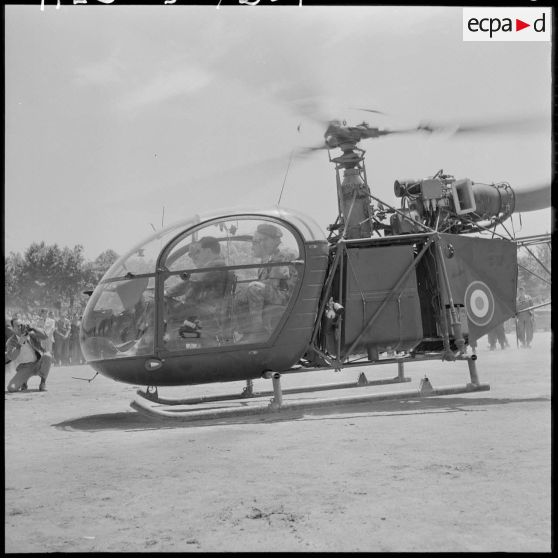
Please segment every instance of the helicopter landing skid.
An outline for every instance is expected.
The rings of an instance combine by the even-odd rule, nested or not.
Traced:
[[[160,404],[172,406],[185,405],[194,405],[204,403],[262,397],[276,395],[275,391],[264,391],[258,392],[253,389],[252,380],[247,380],[247,384],[240,394],[229,394],[214,396],[205,396],[193,398],[180,399],[168,398],[159,396],[157,388],[148,387],[145,391],[138,389],[136,393],[141,397],[149,401]],[[402,362],[399,366],[398,376],[391,378],[387,378],[375,380],[368,380],[363,371],[356,382],[348,382],[316,385],[296,388],[289,388],[282,390],[282,394],[294,394],[318,391],[323,391],[352,388],[361,387],[365,387],[410,382],[411,378],[404,376]]]
[[[330,384],[282,390],[280,382],[281,374],[276,372],[265,373],[264,377],[273,380],[273,392],[253,393],[250,397],[255,398],[273,394],[273,398],[265,405],[245,401],[239,406],[226,406],[199,408],[199,404],[218,401],[234,403],[236,399],[247,399],[243,395],[204,397],[186,400],[170,400],[172,403],[165,403],[165,398],[160,398],[156,401],[144,395],[139,389],[137,393],[142,397],[133,400],[130,404],[133,409],[152,417],[185,421],[213,420],[270,414],[280,412],[301,411],[327,407],[368,403],[378,401],[413,399],[490,390],[490,385],[479,383],[475,358],[467,358],[471,380],[467,385],[448,386],[435,389],[427,377],[422,379],[418,390],[414,390],[318,399],[301,399],[284,402],[283,395],[289,393],[300,393],[333,389],[342,389],[360,387],[367,385],[378,385],[374,382],[365,383],[361,376],[356,384]],[[152,406],[148,401],[153,402],[162,406]],[[182,408],[173,408],[183,404]],[[403,381],[410,381],[405,377]]]

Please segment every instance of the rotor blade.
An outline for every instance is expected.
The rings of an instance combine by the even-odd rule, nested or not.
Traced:
[[[420,126],[416,128],[402,129],[385,129],[371,128],[367,131],[366,138],[371,139],[387,135],[394,134],[417,133],[415,132],[425,131]]]
[[[414,133],[418,132],[423,131],[422,128],[418,127],[417,128],[401,129],[382,129],[377,132],[379,136],[393,134],[397,134]]]
[[[302,157],[310,155],[313,153],[326,149],[330,149],[329,148],[326,144],[320,144],[322,145],[307,147],[300,147],[296,149],[294,153],[294,157]]]
[[[426,122],[419,124],[419,129],[429,132],[439,132],[452,134],[513,133],[526,133],[534,131],[540,131],[548,121],[547,117],[539,116],[516,117],[512,118],[472,123],[466,123],[462,124],[456,123],[438,123]]]
[[[515,207],[514,212],[528,212],[548,208],[551,204],[551,183],[545,183],[519,188],[516,191],[514,188],[515,202]]]
[[[383,112],[375,109],[371,109],[359,107],[348,107],[352,110],[355,110],[368,112],[378,114],[386,115],[387,114]]]

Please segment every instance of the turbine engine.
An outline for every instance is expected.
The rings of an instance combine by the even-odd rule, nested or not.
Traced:
[[[529,195],[517,196],[508,183],[504,182],[487,184],[474,182],[470,179],[457,179],[441,170],[432,177],[423,179],[412,179],[396,180],[394,184],[394,194],[401,199],[401,209],[390,216],[390,234],[402,234],[419,232],[424,229],[419,224],[456,234],[473,232],[486,228],[491,228],[509,218],[514,211],[528,211],[547,206],[548,202],[544,193],[548,191],[548,185],[530,189]]]

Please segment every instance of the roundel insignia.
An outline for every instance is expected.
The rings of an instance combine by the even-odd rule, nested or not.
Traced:
[[[465,304],[468,317],[472,323],[478,326],[485,326],[489,324],[493,317],[495,308],[495,304],[493,295],[489,287],[483,281],[473,281],[468,286],[465,293]]]

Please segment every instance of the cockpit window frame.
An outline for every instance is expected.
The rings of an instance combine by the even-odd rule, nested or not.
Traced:
[[[155,357],[160,358],[236,350],[258,346],[263,348],[273,345],[288,318],[297,299],[304,280],[306,256],[305,236],[299,229],[284,219],[271,215],[255,213],[240,213],[218,217],[197,223],[173,237],[161,251],[157,260],[155,282],[155,297],[157,301],[162,300],[165,282],[169,276],[191,271],[208,271],[203,269],[183,269],[170,271],[165,264],[173,248],[186,237],[219,222],[234,220],[257,220],[279,225],[290,232],[297,243],[298,251],[298,257],[291,262],[302,268],[302,273],[298,274],[297,281],[285,310],[270,336],[266,340],[251,344],[226,345],[192,348],[171,351],[165,348],[163,343],[164,329],[164,317],[161,307],[157,305],[155,333]],[[216,267],[211,270],[224,269],[229,270],[258,268],[272,266],[278,264],[258,264],[254,263],[234,266]]]

